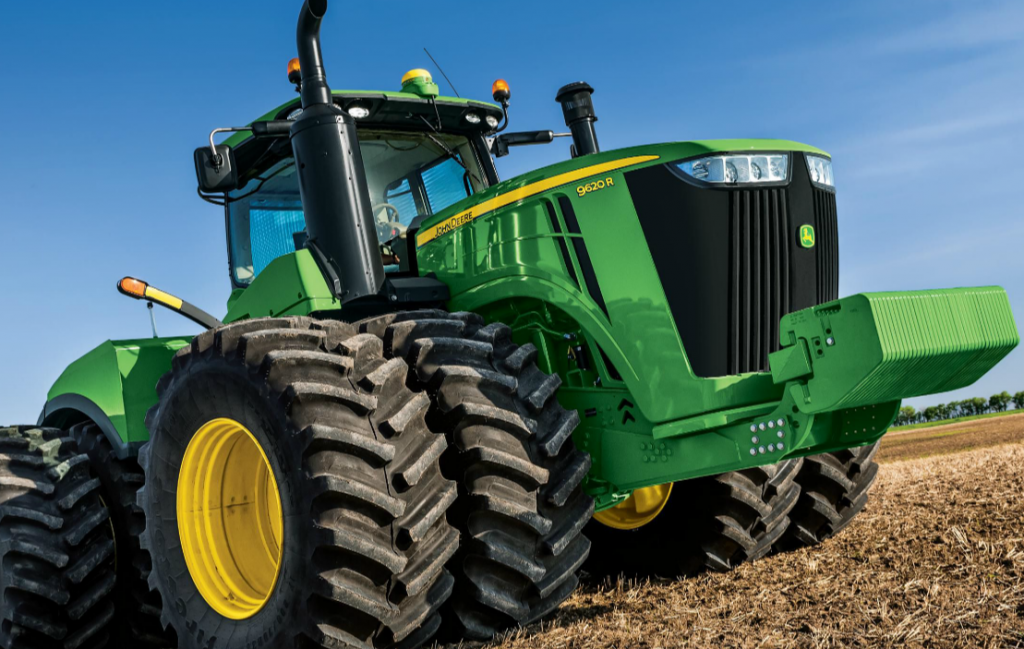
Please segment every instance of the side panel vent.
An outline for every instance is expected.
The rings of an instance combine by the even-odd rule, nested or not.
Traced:
[[[581,236],[571,238],[576,256],[581,268],[589,295],[608,317],[608,313],[604,299],[597,280],[595,271],[584,241]],[[565,220],[567,228],[570,234],[580,235],[581,231],[572,203],[567,197],[561,195],[558,199],[559,207]]]
[[[568,273],[575,284],[580,287],[579,280],[567,247],[566,241],[555,209],[553,203],[547,200],[542,200],[545,206],[550,220],[553,231],[556,235],[562,258]]]

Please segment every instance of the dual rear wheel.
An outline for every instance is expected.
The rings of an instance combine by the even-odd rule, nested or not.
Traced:
[[[458,536],[445,517],[456,496],[455,484],[441,475],[438,459],[447,442],[425,426],[430,401],[409,391],[405,362],[383,358],[381,340],[341,323],[288,318],[245,321],[201,334],[174,358],[172,370],[159,384],[160,402],[149,415],[151,439],[140,457],[147,479],[139,498],[147,517],[142,542],[154,565],[148,582],[163,598],[162,624],[176,630],[180,648],[293,647],[416,647],[430,638],[440,625],[439,607],[448,599],[454,581],[444,565],[457,548]]]
[[[82,453],[73,437],[65,430],[24,426],[0,428],[0,593],[0,646],[10,649],[100,649],[117,646],[114,593],[118,558],[110,516],[101,496],[101,482],[92,474],[88,457]]]
[[[153,567],[147,581],[163,600],[161,624],[176,633],[179,646],[188,649],[252,647],[419,647],[443,626],[450,637],[486,639],[511,626],[529,623],[555,609],[575,588],[590,545],[580,532],[593,513],[593,502],[580,488],[591,462],[570,441],[579,416],[562,408],[555,398],[560,382],[536,369],[536,349],[515,346],[505,325],[485,325],[478,315],[427,311],[377,317],[354,325],[303,318],[261,319],[232,324],[202,334],[175,356],[172,369],[157,385],[160,399],[146,420],[152,437],[139,458],[147,477],[138,499],[147,516],[140,543]]]

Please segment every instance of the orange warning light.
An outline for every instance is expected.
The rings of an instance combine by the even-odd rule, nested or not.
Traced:
[[[143,281],[130,277],[124,277],[118,284],[119,291],[126,295],[140,299],[145,298],[146,289],[148,285]]]
[[[292,58],[288,63],[287,69],[289,82],[296,84],[300,83],[301,77],[300,63],[298,58]]]
[[[507,82],[502,79],[497,79],[492,85],[492,96],[494,100],[503,103],[508,101],[511,95],[510,88]]]

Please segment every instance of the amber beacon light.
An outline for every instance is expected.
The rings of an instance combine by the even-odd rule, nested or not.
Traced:
[[[502,79],[497,79],[492,85],[492,96],[494,100],[502,104],[508,102],[511,96],[510,88],[507,82]]]
[[[189,303],[177,297],[150,285],[146,282],[132,277],[125,277],[118,282],[117,287],[119,291],[126,296],[160,305],[172,310],[209,329],[219,326],[223,323],[208,313]]]
[[[288,61],[287,70],[288,81],[296,86],[297,91],[301,88],[301,73],[300,62],[298,58],[293,58]]]

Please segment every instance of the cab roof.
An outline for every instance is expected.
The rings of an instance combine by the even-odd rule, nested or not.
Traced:
[[[337,90],[332,92],[335,104],[347,110],[355,106],[365,107],[369,113],[356,122],[380,128],[392,127],[401,130],[424,130],[424,120],[435,128],[439,118],[442,132],[471,135],[488,133],[493,130],[485,120],[489,116],[501,121],[503,114],[501,108],[493,103],[455,97],[439,96],[432,98],[411,92],[391,91]],[[287,119],[301,104],[298,96],[252,121],[262,121]],[[251,133],[242,131],[227,139],[223,144],[234,147],[251,137]],[[479,123],[473,124],[466,120],[466,114],[474,113],[480,118]]]

